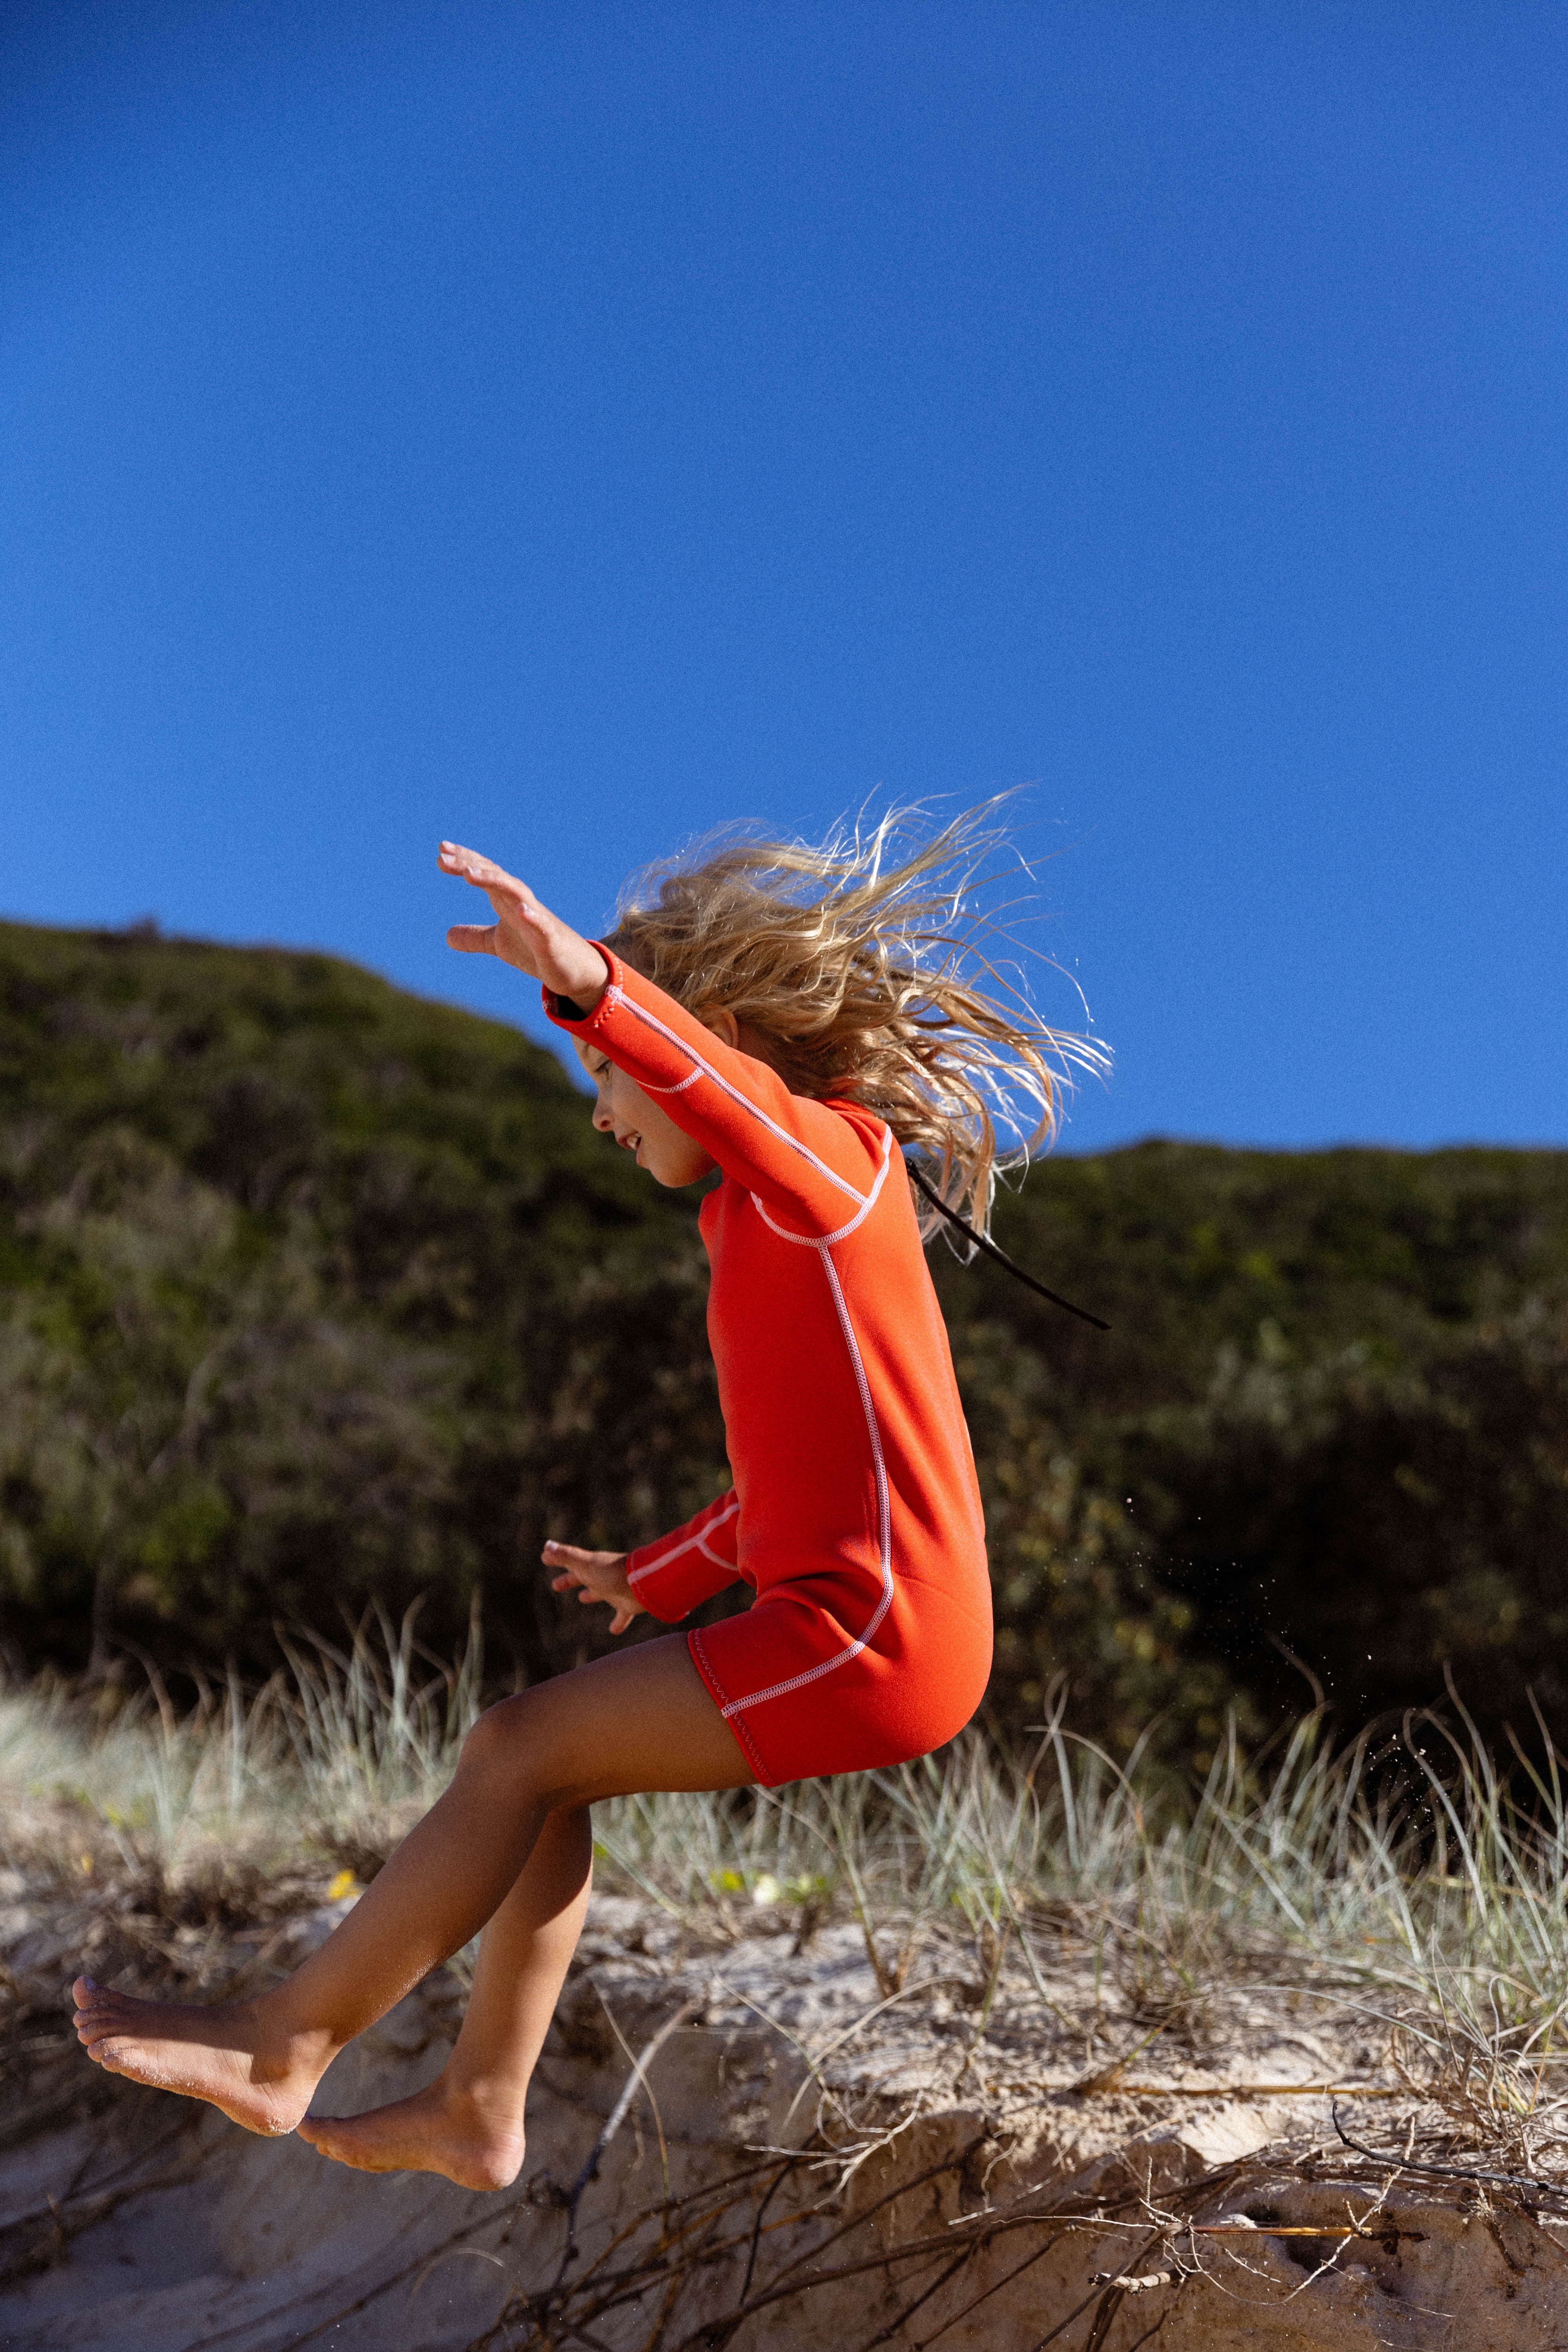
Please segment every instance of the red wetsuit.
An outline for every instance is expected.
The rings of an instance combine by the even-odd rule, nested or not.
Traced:
[[[703,1202],[699,1223],[712,1267],[708,1318],[734,1487],[682,1528],[629,1555],[628,1577],[641,1605],[668,1622],[738,1578],[757,1593],[750,1611],[687,1636],[696,1666],[764,1785],[916,1759],[958,1733],[979,1706],[992,1662],[991,1606],[981,1503],[944,1328],[929,1275],[900,1156],[885,1122],[856,1104],[796,1097],[769,1067],[720,1041],[679,1006],[605,949],[611,982],[587,1019],[565,1020],[547,992],[544,1007],[557,1024],[602,1051],[715,1159],[725,1180]]]

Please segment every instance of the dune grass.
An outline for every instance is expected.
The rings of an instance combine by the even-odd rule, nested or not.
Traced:
[[[636,1893],[708,1938],[774,1925],[805,1938],[832,1915],[858,1921],[881,1993],[898,1992],[931,1943],[963,1946],[989,2001],[1005,1972],[1054,2008],[1065,1950],[1116,1987],[1135,2017],[1192,2015],[1242,1983],[1297,1986],[1354,2006],[1392,2032],[1409,2084],[1532,2158],[1557,2136],[1556,2062],[1568,2052],[1568,1797],[1551,1743],[1504,1776],[1457,1705],[1388,1738],[1335,1743],[1322,1716],[1307,1717],[1275,1754],[1249,1759],[1232,1737],[1201,1786],[1184,1790],[1134,1759],[1123,1769],[1070,1732],[1058,1707],[1028,1752],[1010,1758],[977,1736],[904,1769],[767,1792],[627,1798],[595,1809],[601,1884]],[[412,1618],[368,1625],[342,1645],[297,1644],[264,1688],[204,1687],[195,1706],[178,1709],[157,1678],[96,1696],[18,1682],[0,1691],[0,1855],[23,1882],[146,1881],[187,1895],[226,1884],[224,1913],[300,1906],[352,1890],[441,1790],[480,1703],[482,1664],[477,1633],[451,1664],[420,1652]]]

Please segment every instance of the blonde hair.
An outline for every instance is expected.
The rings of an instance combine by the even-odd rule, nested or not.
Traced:
[[[940,1196],[985,1232],[998,1170],[1023,1164],[1058,1129],[1069,1064],[1103,1071],[1110,1057],[1092,1042],[1046,1025],[1019,982],[1005,979],[993,952],[1011,944],[977,899],[1008,847],[991,801],[931,833],[914,810],[840,826],[820,845],[718,835],[633,877],[623,891],[609,946],[700,1019],[723,1007],[763,1037],[773,1064],[795,1094],[854,1100],[887,1121],[900,1145],[916,1148]],[[1003,1148],[999,1124],[1021,1138]]]

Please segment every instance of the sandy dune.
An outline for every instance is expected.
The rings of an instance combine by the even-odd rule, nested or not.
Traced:
[[[365,2177],[330,2164],[300,2142],[262,2143],[205,2111],[118,2084],[99,2116],[27,2136],[25,2116],[0,2118],[0,2337],[2,2352],[442,2352],[577,2338],[622,2350],[726,2341],[742,2352],[940,2341],[946,2352],[1032,2352],[1059,2322],[1063,2352],[1125,2352],[1160,2320],[1161,2352],[1229,2352],[1258,2344],[1348,2352],[1540,2352],[1568,2340],[1568,2238],[1517,2196],[1368,2164],[1336,2143],[1325,2098],[1237,2087],[1370,2078],[1376,2055],[1332,2011],[1271,1993],[1242,2002],[1206,2050],[1168,2050],[1169,2035],[1113,2072],[1140,2036],[1114,2013],[1090,2053],[1025,1989],[1003,1986],[979,2033],[983,1992],[933,1948],[888,2004],[853,1927],[826,1928],[798,1955],[776,1934],[699,1950],[625,1899],[601,1898],[537,2084],[525,2177],[512,2191],[468,2194],[426,2176]],[[321,2102],[346,2112],[413,2087],[439,2068],[456,1992],[437,1977],[338,2064]],[[568,2265],[566,2197],[634,2073],[631,2061],[682,2008],[580,2200]],[[1341,2103],[1353,2134],[1382,2149],[1407,2109],[1367,2100]]]

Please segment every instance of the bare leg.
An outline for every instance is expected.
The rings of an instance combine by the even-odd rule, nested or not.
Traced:
[[[691,1662],[683,1638],[675,1636],[601,1660],[491,1708],[470,1733],[449,1790],[401,1845],[333,1935],[283,1985],[250,2002],[206,2008],[138,2001],[77,1979],[77,2032],[92,2057],[110,2071],[213,2103],[247,2128],[275,2135],[296,2128],[331,2058],[490,1919],[521,1876],[548,1817],[612,1795],[652,1790],[708,1790],[749,1785],[754,1776]]]
[[[414,2096],[350,2118],[304,2117],[298,2133],[329,2157],[365,2170],[431,2169],[468,2188],[497,2189],[510,2185],[522,2167],[525,2097],[584,1917],[592,1882],[592,1828],[587,1807],[572,1807],[549,1815],[526,1867],[483,1931],[470,2001],[459,2038],[440,2077]]]

